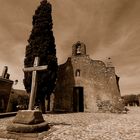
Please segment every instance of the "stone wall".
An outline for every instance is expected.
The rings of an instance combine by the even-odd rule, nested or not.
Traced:
[[[73,88],[75,84],[73,69],[73,67],[71,63],[71,59],[69,58],[65,64],[59,66],[58,71],[58,75],[56,87],[54,95],[55,96],[54,99],[54,110],[57,111],[65,111],[72,112],[72,96]]]
[[[8,103],[9,99],[12,86],[13,83],[14,82],[8,79],[0,78],[0,105],[1,103],[0,108],[0,112],[6,112],[7,110]]]

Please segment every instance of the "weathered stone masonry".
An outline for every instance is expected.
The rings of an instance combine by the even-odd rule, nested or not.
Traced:
[[[86,45],[80,42],[78,42],[72,46],[72,56],[68,58],[68,60],[63,64],[59,66],[57,83],[56,85],[54,104],[54,111],[78,112],[84,112],[82,111],[89,112],[96,112],[98,109],[97,102],[100,101],[104,101],[117,102],[120,97],[119,84],[118,85],[119,77],[116,76],[114,67],[110,65],[111,66],[106,66],[104,62],[97,60],[92,60],[86,53]]]
[[[0,77],[0,113],[3,112],[7,112],[8,106],[8,102],[10,97],[10,93],[13,82],[14,81],[8,80],[10,79],[5,79]]]

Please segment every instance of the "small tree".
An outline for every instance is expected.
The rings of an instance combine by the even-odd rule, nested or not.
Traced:
[[[24,64],[25,67],[29,67],[33,66],[34,60],[37,55],[40,59],[40,61],[39,65],[48,65],[48,67],[47,71],[42,72],[38,72],[37,83],[37,89],[36,104],[39,104],[41,107],[43,113],[45,113],[45,98],[49,99],[51,94],[53,91],[54,90],[57,73],[57,67],[58,69],[56,54],[55,44],[55,40],[53,35],[52,26],[53,26],[51,13],[52,11],[51,4],[46,0],[42,0],[44,1],[41,1],[40,5],[35,12],[35,14],[33,17],[32,25],[33,25],[32,31],[28,41],[28,45],[26,47],[26,53],[25,57]],[[31,83],[32,73],[24,73],[24,85],[27,92],[30,93],[31,91]]]

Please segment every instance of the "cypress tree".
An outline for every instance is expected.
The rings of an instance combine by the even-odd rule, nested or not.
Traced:
[[[58,68],[56,55],[56,51],[55,40],[53,34],[52,28],[53,26],[51,12],[52,14],[52,8],[50,3],[46,0],[42,0],[40,3],[40,5],[35,12],[32,23],[33,26],[30,37],[29,36],[28,44],[26,47],[26,52],[24,62],[24,67],[32,67],[34,62],[35,57],[39,56],[38,57],[40,58],[40,62],[39,64],[40,66],[44,65],[48,65],[48,67],[47,71],[41,71],[37,73],[37,87],[36,104],[39,104],[41,107],[43,113],[45,113],[45,98],[50,99],[50,96],[54,89],[57,75],[57,68]],[[27,92],[30,93],[31,91],[31,86],[32,74],[31,72],[27,73],[25,71],[24,76],[24,85]]]

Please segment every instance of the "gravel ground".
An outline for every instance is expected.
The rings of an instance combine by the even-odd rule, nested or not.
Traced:
[[[140,107],[131,107],[129,112],[127,113],[129,114],[125,114],[97,113],[80,113],[60,114],[50,114],[44,115],[44,119],[50,124],[51,128],[47,133],[47,135],[45,135],[41,138],[37,138],[37,139],[50,140],[140,140]],[[0,119],[0,132],[5,132],[7,124],[12,121],[13,117],[12,117],[4,119]]]

